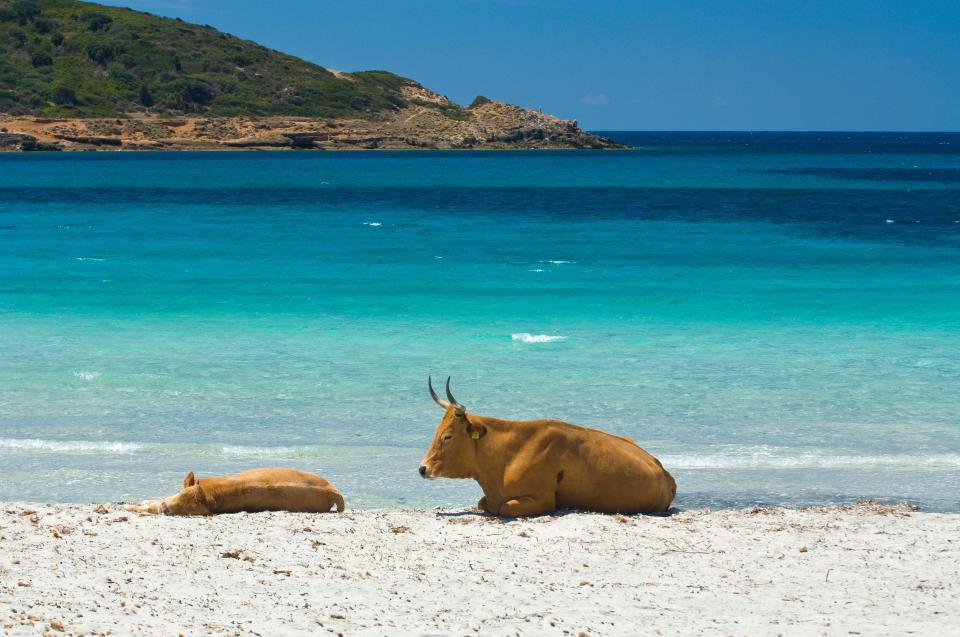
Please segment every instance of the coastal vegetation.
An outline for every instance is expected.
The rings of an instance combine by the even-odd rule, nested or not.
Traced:
[[[155,114],[225,116],[249,116],[356,117],[373,120],[410,105],[402,90],[406,87],[420,88],[415,82],[386,71],[339,73],[205,26],[195,25],[127,9],[70,0],[0,0],[0,113],[63,117],[115,117],[138,112]],[[446,102],[435,107],[452,118],[464,117],[462,109]]]

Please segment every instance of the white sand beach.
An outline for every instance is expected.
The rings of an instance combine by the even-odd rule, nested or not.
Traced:
[[[455,510],[371,510],[324,514],[263,513],[199,518],[142,517],[114,506],[4,504],[0,518],[0,623],[7,635],[288,635],[301,634],[378,635],[867,635],[898,634],[945,635],[960,625],[960,515],[931,514],[875,504],[806,510],[685,511],[666,517],[569,514],[511,521]]]

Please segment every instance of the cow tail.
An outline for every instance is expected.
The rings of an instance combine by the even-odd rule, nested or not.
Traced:
[[[345,504],[344,499],[340,493],[334,492],[333,496],[335,501],[337,513],[345,511]]]

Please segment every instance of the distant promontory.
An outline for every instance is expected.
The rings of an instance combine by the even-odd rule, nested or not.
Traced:
[[[406,78],[384,71],[342,72],[328,69],[213,29],[126,9],[69,0],[0,0],[0,150],[187,149],[380,148],[384,149],[615,148],[619,145],[580,129],[577,123],[480,96],[464,107]]]

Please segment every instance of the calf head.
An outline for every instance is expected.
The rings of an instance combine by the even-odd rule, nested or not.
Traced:
[[[424,457],[418,472],[423,478],[432,479],[437,477],[460,478],[474,477],[476,464],[476,442],[486,434],[486,428],[479,424],[471,422],[465,407],[454,398],[450,390],[450,378],[447,379],[446,388],[447,401],[440,399],[432,387],[432,380],[428,377],[428,386],[432,399],[444,410],[444,414],[436,431],[431,446]]]
[[[203,489],[199,481],[195,479],[194,472],[190,472],[183,481],[183,488],[180,492],[161,501],[160,506],[160,512],[169,515],[211,515],[211,503],[207,493]]]
[[[207,494],[201,487],[193,472],[189,472],[183,482],[183,488],[179,493],[161,500],[146,500],[138,504],[125,505],[125,509],[146,515],[211,515],[211,502]]]

